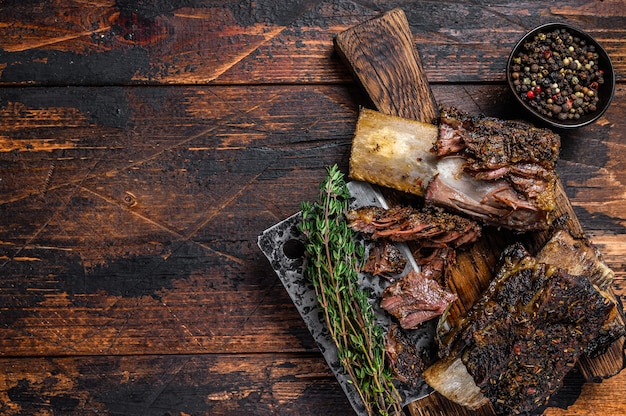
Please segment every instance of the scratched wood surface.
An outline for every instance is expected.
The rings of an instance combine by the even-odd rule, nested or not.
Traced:
[[[404,8],[437,102],[508,119],[520,116],[505,88],[503,71],[509,49],[525,31],[543,22],[568,21],[592,33],[607,48],[617,71],[618,84],[612,107],[595,125],[564,133],[559,173],[583,227],[616,273],[615,292],[626,296],[626,210],[623,205],[626,193],[626,5],[623,0],[546,2],[480,1],[461,2],[293,1],[14,1],[0,2],[0,414],[232,415],[245,414],[351,415],[351,409],[277,277],[255,244],[259,232],[297,211],[300,200],[313,200],[326,166],[336,162],[345,169],[358,108],[369,103],[333,49],[333,35],[396,6]],[[600,407],[606,416],[626,413],[626,373],[598,383],[585,383],[573,372],[564,388],[541,413],[548,415],[591,414]],[[445,414],[445,402],[429,414]]]

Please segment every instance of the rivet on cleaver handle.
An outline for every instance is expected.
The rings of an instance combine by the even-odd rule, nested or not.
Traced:
[[[367,412],[358,394],[341,368],[337,355],[337,349],[329,335],[313,286],[303,275],[303,243],[305,239],[299,229],[301,214],[297,213],[264,231],[258,238],[258,244],[278,276],[304,321],[356,413],[365,416]],[[373,307],[377,322],[387,332],[391,324],[391,317],[379,308],[380,295],[389,282],[360,272],[359,279],[360,286],[370,295],[370,301]],[[352,200],[351,208],[365,206],[378,206],[387,207],[385,200],[380,193],[367,183],[354,181],[347,184]],[[403,399],[403,406],[431,394],[432,390],[422,378],[411,385],[397,382],[395,384]],[[420,328],[406,332],[418,350],[431,350],[434,346],[435,324],[434,320]],[[405,243],[397,246],[408,260],[407,268],[419,268]]]

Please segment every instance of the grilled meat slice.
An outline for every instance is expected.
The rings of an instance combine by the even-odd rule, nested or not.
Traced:
[[[473,242],[479,237],[481,230],[480,226],[474,221],[446,212],[440,208],[432,207],[420,210],[410,207],[402,207],[398,206],[387,209],[376,207],[365,207],[349,211],[346,216],[350,227],[369,236],[374,239],[379,239],[383,238],[399,242],[419,240],[421,245],[427,247],[457,247]]]
[[[396,324],[392,324],[389,329],[385,337],[385,350],[389,367],[392,371],[395,378],[404,383],[413,386],[417,386],[423,379],[422,374],[423,370],[433,362],[436,358],[433,348],[418,348],[414,340],[408,336],[406,331],[402,329]]]
[[[473,242],[480,236],[481,228],[476,222],[447,212],[440,208],[430,207],[420,210],[410,207],[397,206],[387,209],[376,207],[364,207],[349,211],[346,215],[350,227],[378,241],[412,241],[417,243],[413,253],[421,268],[420,272],[411,272],[391,285],[383,292],[381,306],[398,319],[403,328],[414,328],[420,323],[442,314],[446,308],[456,297],[440,287],[440,282],[446,282],[445,273],[449,265],[456,257],[455,249]]]
[[[561,386],[564,377],[581,355],[593,349],[593,339],[601,332],[615,305],[592,285],[586,277],[574,276],[555,266],[539,262],[527,252],[520,243],[506,248],[501,259],[501,266],[484,295],[443,339],[440,355],[444,358],[424,371],[425,380],[434,388],[451,399],[475,407],[485,403],[483,396],[489,400],[498,414],[517,414],[531,411],[545,403],[552,393]],[[459,396],[458,382],[466,385]],[[481,394],[477,394],[476,387],[480,389]]]
[[[449,292],[440,286],[437,281],[422,273],[412,270],[406,275],[386,288],[382,293],[380,306],[385,310],[398,319],[402,328],[407,329],[411,329],[415,328],[420,324],[426,321],[443,314],[450,303],[457,299],[456,295]]]
[[[455,263],[456,257],[456,250],[450,247],[438,247],[436,248],[427,248],[414,251],[414,256],[418,264],[421,268],[421,272],[427,276],[441,283],[445,283],[447,281],[445,277],[450,265]]]
[[[480,115],[471,115],[452,108],[444,108],[441,112],[441,121],[439,135],[433,150],[440,159],[437,168],[438,174],[431,182],[426,193],[426,198],[435,202],[476,216],[489,223],[522,230],[546,229],[551,221],[550,215],[555,209],[555,189],[557,177],[555,170],[561,141],[557,134],[547,129],[541,129],[520,121],[507,121]]]
[[[405,268],[407,260],[401,253],[399,249],[392,243],[386,240],[377,240],[373,246],[362,270],[371,274],[389,279],[395,275],[401,274]]]

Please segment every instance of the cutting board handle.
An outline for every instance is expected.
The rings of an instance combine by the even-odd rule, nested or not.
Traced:
[[[383,113],[417,120],[422,122],[433,123],[438,119],[438,109],[421,63],[418,51],[415,46],[406,15],[402,9],[394,9],[380,16],[353,27],[337,35],[334,39],[335,49],[354,74],[378,110]]]

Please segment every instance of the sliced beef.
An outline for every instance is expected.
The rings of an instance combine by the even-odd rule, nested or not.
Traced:
[[[421,267],[419,272],[413,270],[386,288],[382,294],[381,307],[398,319],[402,328],[407,329],[415,328],[423,322],[441,315],[457,297],[441,286],[440,282],[446,281],[444,275],[448,266],[455,258],[455,248],[474,242],[480,234],[481,228],[476,222],[447,212],[440,208],[430,207],[420,210],[410,207],[398,207],[387,209],[376,207],[365,207],[350,211],[346,216],[350,227],[377,241],[412,241],[418,244],[414,254]]]
[[[519,193],[513,187],[509,182],[504,179],[490,181],[484,180],[477,180],[462,170],[466,160],[458,156],[451,156],[441,160],[438,165],[438,173],[429,184],[426,195],[426,199],[431,202],[451,209],[488,224],[499,226],[518,231],[532,231],[546,228],[552,221],[551,215],[552,211],[541,210],[534,206]]]
[[[443,284],[447,283],[446,275],[449,268],[456,260],[456,250],[450,247],[444,247],[442,248],[428,248],[419,250],[414,252],[414,256],[418,264],[421,268],[421,272],[430,278],[434,279]]]
[[[547,129],[537,128],[525,122],[504,120],[478,115],[471,115],[453,108],[444,108],[441,112],[441,119],[439,135],[433,150],[440,160],[437,166],[437,174],[427,188],[426,198],[440,205],[447,206],[476,217],[488,223],[524,231],[548,228],[552,219],[550,215],[555,209],[556,163],[559,155],[560,139],[557,134]]]
[[[422,246],[429,247],[458,247],[475,241],[480,234],[481,228],[476,222],[447,212],[440,208],[432,207],[421,210],[406,206],[404,207],[399,206],[388,209],[377,207],[365,207],[347,212],[348,225],[355,230],[363,233],[374,239],[386,239],[399,242],[412,241],[419,241]]]
[[[426,321],[443,314],[450,303],[457,299],[456,295],[449,292],[440,286],[438,282],[422,273],[412,270],[403,277],[390,285],[382,293],[380,306],[394,317],[398,319],[401,327],[405,329],[411,329],[415,328],[420,324]]]
[[[371,274],[389,279],[396,275],[400,274],[404,271],[407,261],[398,248],[392,243],[386,240],[377,240],[373,246],[362,270]]]

